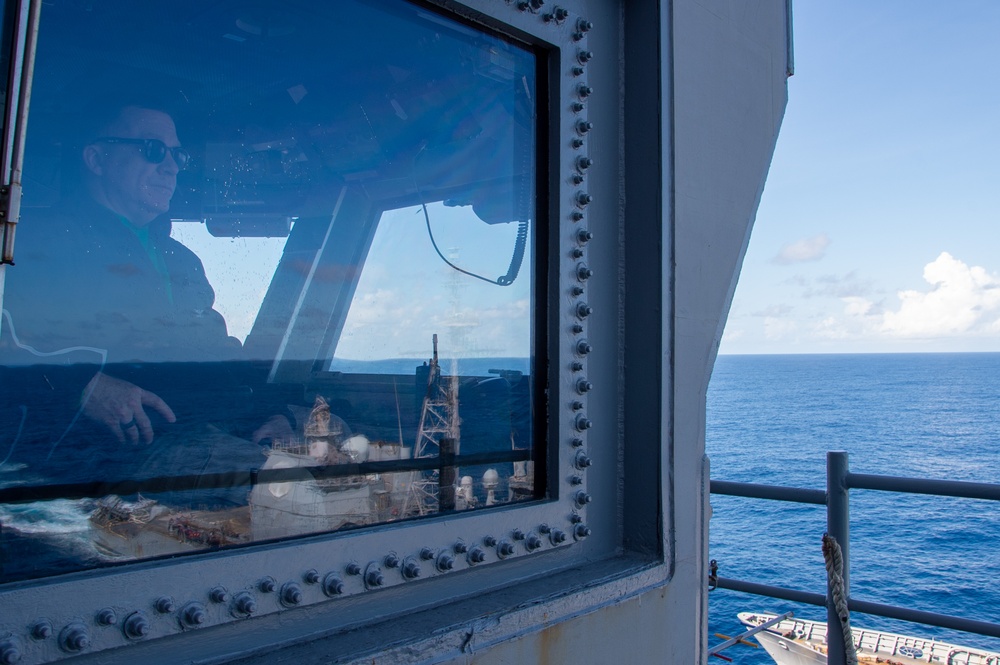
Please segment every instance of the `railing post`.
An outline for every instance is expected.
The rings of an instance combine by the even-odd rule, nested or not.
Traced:
[[[848,453],[843,451],[830,451],[827,455],[827,532],[840,546],[843,558],[843,577],[846,595],[849,599],[849,492],[846,481],[849,470]],[[835,607],[829,576],[828,578],[826,602],[827,610],[828,665],[846,665],[846,651],[839,616]]]

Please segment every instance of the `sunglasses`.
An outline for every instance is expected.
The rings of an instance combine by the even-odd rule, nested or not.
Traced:
[[[169,152],[178,168],[183,170],[191,160],[191,154],[182,147],[168,147],[163,141],[156,139],[124,138],[117,137],[101,137],[94,141],[113,144],[137,145],[142,146],[141,154],[149,163],[158,164],[163,162]]]

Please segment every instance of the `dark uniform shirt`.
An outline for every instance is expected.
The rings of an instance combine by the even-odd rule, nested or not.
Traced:
[[[242,358],[242,343],[228,335],[224,318],[213,308],[215,296],[199,257],[170,236],[170,220],[160,218],[142,229],[91,201],[71,210],[62,209],[35,216],[25,209],[18,231],[16,265],[7,268],[3,307],[6,313],[0,341],[0,458],[22,459],[57,482],[210,472],[261,465],[261,450],[244,439],[269,416],[288,413],[280,396],[262,400],[267,388]],[[128,381],[161,397],[177,415],[177,425],[167,423],[150,407],[145,407],[157,435],[152,446],[122,446],[101,424],[89,422],[81,410],[84,388],[97,372]],[[215,444],[226,435],[228,452],[199,439],[209,426]]]

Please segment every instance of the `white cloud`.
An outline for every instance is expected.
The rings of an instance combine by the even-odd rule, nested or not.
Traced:
[[[806,262],[817,261],[825,257],[825,252],[831,241],[827,234],[823,233],[816,236],[802,239],[784,246],[772,260],[773,263],[784,265]]]
[[[739,328],[731,328],[727,326],[724,331],[722,343],[740,340],[746,336],[746,330]]]
[[[774,317],[765,317],[763,324],[765,337],[767,340],[774,341],[784,340],[795,335],[798,329],[798,325],[796,321]]]
[[[841,320],[832,316],[824,319],[814,326],[813,331],[819,338],[826,339],[840,340],[852,338],[856,333]]]
[[[938,337],[959,335],[994,334],[1000,329],[1000,277],[978,266],[970,266],[943,251],[935,260],[924,267],[923,278],[932,287],[927,291],[907,290],[899,292],[900,309],[885,312],[879,331],[895,337]]]
[[[797,280],[792,282],[794,286],[816,287],[816,291],[793,304],[772,304],[752,312],[748,316],[759,321],[752,334],[760,348],[803,348],[802,344],[824,349],[836,348],[846,350],[938,350],[949,348],[968,350],[995,350],[1000,342],[1000,275],[978,266],[971,266],[944,251],[924,267],[923,274],[927,286],[921,289],[899,291],[894,298],[886,296],[868,282],[854,274]],[[831,309],[832,303],[839,303],[839,308]],[[741,342],[745,345],[749,335]]]
[[[831,297],[841,298],[864,297],[873,292],[874,288],[871,279],[863,279],[858,276],[857,271],[853,270],[843,275],[830,274],[820,275],[810,279],[803,277],[792,282],[803,287],[802,298]]]
[[[754,317],[762,317],[781,318],[786,316],[791,313],[794,309],[793,307],[783,303],[781,304],[772,304],[761,310],[753,312],[750,315]]]
[[[845,303],[845,313],[854,317],[863,317],[871,314],[875,308],[875,304],[869,300],[862,297],[853,296],[851,297],[844,297],[840,299]]]

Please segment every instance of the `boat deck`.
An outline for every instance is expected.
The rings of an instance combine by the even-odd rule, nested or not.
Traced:
[[[1000,654],[983,650],[946,643],[940,641],[861,628],[853,628],[852,633],[859,663],[893,665],[916,665],[924,663],[939,663],[943,665],[1000,665]],[[822,622],[790,618],[776,624],[755,636],[779,665],[826,663],[826,645],[827,625]],[[739,618],[746,626],[755,626],[777,617],[767,613],[740,613]]]

